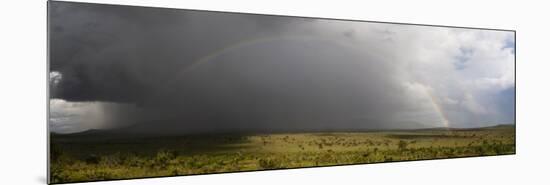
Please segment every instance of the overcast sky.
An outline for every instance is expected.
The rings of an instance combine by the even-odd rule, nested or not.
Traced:
[[[183,133],[223,131],[335,130],[447,127],[478,127],[514,123],[515,99],[514,32],[501,31],[389,24],[225,13],[56,2],[50,2],[50,131],[63,133],[84,131],[90,129],[126,128],[159,133],[172,132]]]

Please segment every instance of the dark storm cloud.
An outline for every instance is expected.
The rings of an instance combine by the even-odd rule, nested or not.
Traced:
[[[145,94],[149,93],[155,85],[172,78],[173,74],[193,63],[197,58],[221,47],[246,38],[258,37],[284,25],[290,25],[290,20],[281,18],[274,18],[235,16],[203,12],[185,12],[174,10],[101,5],[52,2],[51,20],[52,24],[51,43],[51,70],[62,72],[64,80],[55,92],[54,97],[75,101],[95,101],[138,102],[143,100]]]
[[[179,133],[222,131],[267,131],[399,128],[415,128],[435,125],[425,121],[433,118],[433,107],[426,106],[426,93],[416,94],[414,79],[405,74],[394,60],[399,57],[386,55],[391,52],[384,44],[393,43],[394,32],[384,27],[375,30],[370,34],[361,33],[366,29],[353,25],[348,28],[340,28],[344,22],[271,16],[266,16],[104,5],[58,2],[50,2],[51,97],[62,100],[50,103],[53,112],[57,115],[86,115],[85,106],[102,110],[97,119],[104,128],[133,125],[128,130],[134,132]],[[405,112],[416,119],[404,119],[400,117]],[[62,126],[66,126],[70,121],[64,120]],[[367,36],[368,43],[360,43]],[[414,84],[407,90],[407,84]]]

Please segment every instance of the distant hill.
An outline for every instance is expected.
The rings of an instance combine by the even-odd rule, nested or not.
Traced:
[[[515,127],[515,124],[497,124],[499,125],[481,127],[465,128],[456,128],[438,127],[429,128],[419,129],[411,129],[414,130],[420,131],[423,130],[427,130],[425,131],[434,130],[454,130],[458,131],[463,130],[465,131],[470,130],[490,129],[503,129],[513,127]]]
[[[443,130],[452,131],[465,131],[485,129],[507,129],[511,127],[515,127],[515,124],[500,124],[492,126],[473,128],[453,128],[439,127],[415,129],[351,129],[353,128],[345,129],[270,129],[272,130],[245,129],[234,131],[220,130],[216,132],[188,132],[177,129],[170,130],[170,127],[165,125],[161,126],[166,130],[158,129],[152,129],[151,125],[143,124],[139,124],[115,129],[92,129],[81,132],[65,134],[59,133],[51,133],[52,137],[63,138],[70,138],[74,137],[83,138],[100,138],[104,139],[115,138],[150,137],[161,136],[195,135],[208,134],[257,134],[280,133],[305,133],[309,132],[313,133],[330,132],[377,132],[420,131],[439,131]]]

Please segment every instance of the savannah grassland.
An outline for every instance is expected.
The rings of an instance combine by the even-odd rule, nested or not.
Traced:
[[[51,183],[59,183],[116,179],[229,172],[289,168],[397,161],[509,154],[515,154],[515,126],[511,125],[504,126],[474,129],[434,129],[399,131],[295,133],[194,135],[180,136],[152,137],[95,137],[87,135],[51,135],[50,161]]]

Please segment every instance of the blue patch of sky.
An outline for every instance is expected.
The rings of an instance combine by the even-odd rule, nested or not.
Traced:
[[[515,48],[515,38],[513,35],[512,37],[508,37],[505,41],[504,45],[502,49],[509,49],[507,48],[511,49],[512,54],[515,54],[516,49]]]
[[[466,68],[467,64],[470,60],[474,52],[475,51],[471,48],[468,48],[462,47],[458,50],[460,50],[460,54],[456,56],[455,55],[455,60],[453,64],[456,70],[462,70]]]

